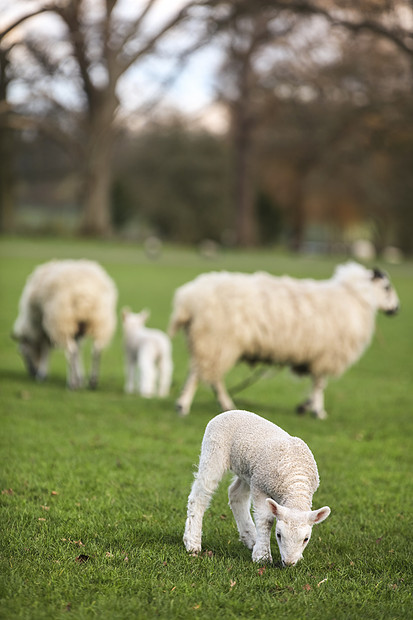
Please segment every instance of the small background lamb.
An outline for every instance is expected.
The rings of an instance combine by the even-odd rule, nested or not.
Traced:
[[[234,405],[225,387],[224,376],[239,361],[289,365],[297,374],[308,374],[312,378],[313,388],[309,399],[299,407],[299,412],[312,411],[319,418],[325,418],[324,391],[329,376],[339,376],[360,357],[370,342],[374,331],[377,309],[393,315],[398,309],[398,298],[387,276],[381,271],[368,269],[356,263],[348,263],[337,268],[332,278],[328,280],[297,279],[286,276],[277,277],[261,271],[253,274],[217,272],[203,274],[177,289],[174,296],[169,332],[172,337],[181,327],[186,333],[190,355],[190,367],[187,379],[177,403],[177,409],[183,415],[188,414],[200,379],[211,385],[223,410],[233,409]]]
[[[70,388],[75,389],[82,386],[84,373],[80,356],[80,343],[84,337],[89,337],[93,340],[92,355],[92,364],[89,382],[90,387],[96,387],[98,380],[100,358],[102,350],[108,346],[116,327],[116,314],[117,290],[113,281],[102,267],[95,262],[86,260],[54,260],[38,266],[28,278],[19,301],[19,312],[13,328],[12,337],[17,340],[29,373],[40,381],[47,376],[50,351],[55,346],[63,348],[68,362],[68,372],[67,383]]]
[[[137,391],[144,397],[152,397],[156,394],[161,397],[167,396],[170,390],[173,368],[170,338],[159,329],[146,328],[145,324],[150,314],[148,310],[143,310],[139,313],[134,313],[127,308],[122,309],[122,315],[125,355],[125,372],[126,376],[125,387],[125,392],[130,393]]]
[[[310,539],[313,525],[326,519],[331,512],[328,506],[315,510],[311,509],[312,497],[319,484],[317,465],[309,448],[300,438],[293,437],[276,425],[249,411],[232,410],[221,414],[212,419],[207,425],[202,443],[199,467],[188,499],[187,516],[183,541],[188,552],[198,553],[201,549],[202,526],[203,516],[213,494],[225,472],[230,469],[236,476],[229,488],[229,503],[236,521],[241,540],[252,552],[253,561],[272,561],[270,545],[270,535],[274,519],[277,520],[276,535],[283,566],[295,565],[302,557],[303,551]],[[255,524],[252,519],[250,511],[251,499],[253,506]]]

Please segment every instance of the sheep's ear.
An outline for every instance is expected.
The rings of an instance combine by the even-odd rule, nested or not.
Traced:
[[[376,267],[372,269],[372,280],[381,279],[385,277],[385,273],[381,270],[378,268]]]
[[[322,522],[323,521],[330,515],[331,509],[327,506],[326,506],[317,510],[311,511],[310,512],[309,521],[311,525],[317,524]]]
[[[266,501],[269,508],[274,516],[279,520],[285,520],[286,514],[286,509],[271,498],[267,498]]]

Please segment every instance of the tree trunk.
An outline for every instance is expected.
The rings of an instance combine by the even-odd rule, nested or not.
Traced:
[[[89,125],[85,133],[88,140],[85,150],[84,168],[81,172],[82,180],[82,192],[81,196],[82,216],[80,231],[82,235],[102,237],[109,236],[112,232],[112,225],[110,193],[112,181],[112,158],[115,134],[113,127],[113,121],[116,105],[112,105],[106,101],[92,106],[89,116]]]
[[[234,159],[234,182],[235,218],[236,240],[238,246],[245,247],[253,246],[256,242],[256,231],[253,171],[252,170],[253,161],[252,152],[253,145],[252,138],[251,122],[248,118],[244,104],[241,100],[238,102],[234,120],[234,151],[233,155]]]
[[[7,51],[0,50],[0,232],[11,232],[14,224],[14,169],[13,165],[14,155],[14,131],[8,125],[8,110],[7,97],[8,79],[7,72],[9,64]]]
[[[15,207],[13,158],[14,152],[13,143],[14,137],[13,130],[0,123],[0,215],[0,232],[4,233],[8,233],[12,231],[14,226],[14,208]]]

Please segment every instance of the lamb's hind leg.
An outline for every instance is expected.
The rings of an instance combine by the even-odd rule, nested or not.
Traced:
[[[210,502],[211,498],[228,466],[225,456],[220,448],[211,441],[205,450],[204,446],[200,458],[199,467],[188,498],[187,511],[187,516],[183,540],[187,551],[197,553],[201,550],[202,528],[203,516]]]
[[[240,539],[248,548],[252,550],[256,542],[256,529],[250,513],[250,506],[251,502],[249,485],[238,477],[235,477],[228,490],[229,504],[233,513],[238,529],[240,535]]]

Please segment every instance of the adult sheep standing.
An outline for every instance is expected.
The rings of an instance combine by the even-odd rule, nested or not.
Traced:
[[[188,377],[177,403],[177,409],[183,415],[188,415],[199,379],[211,385],[215,392],[222,410],[234,409],[234,405],[224,386],[223,376],[239,361],[289,365],[297,374],[310,374],[313,384],[309,399],[299,406],[299,412],[311,411],[319,418],[325,418],[324,391],[329,376],[339,376],[362,355],[372,338],[377,309],[393,315],[398,309],[399,300],[386,274],[376,269],[368,269],[357,263],[351,262],[337,267],[332,278],[328,280],[296,279],[287,276],[276,277],[264,272],[251,274],[220,272],[204,273],[176,290],[169,330],[171,336],[180,328],[185,329],[190,353],[190,368]]]
[[[97,262],[86,260],[54,260],[38,266],[27,279],[19,304],[19,313],[14,325],[12,335],[19,343],[19,348],[30,374],[38,380],[43,380],[47,375],[50,351],[54,346],[63,348],[68,362],[67,385],[73,389],[81,388],[83,381],[83,370],[80,355],[80,344],[83,337],[89,336],[93,340],[92,355],[92,363],[89,381],[89,386],[94,389],[97,385],[101,352],[109,344],[116,327],[116,314],[117,290],[113,281],[101,266]]]

